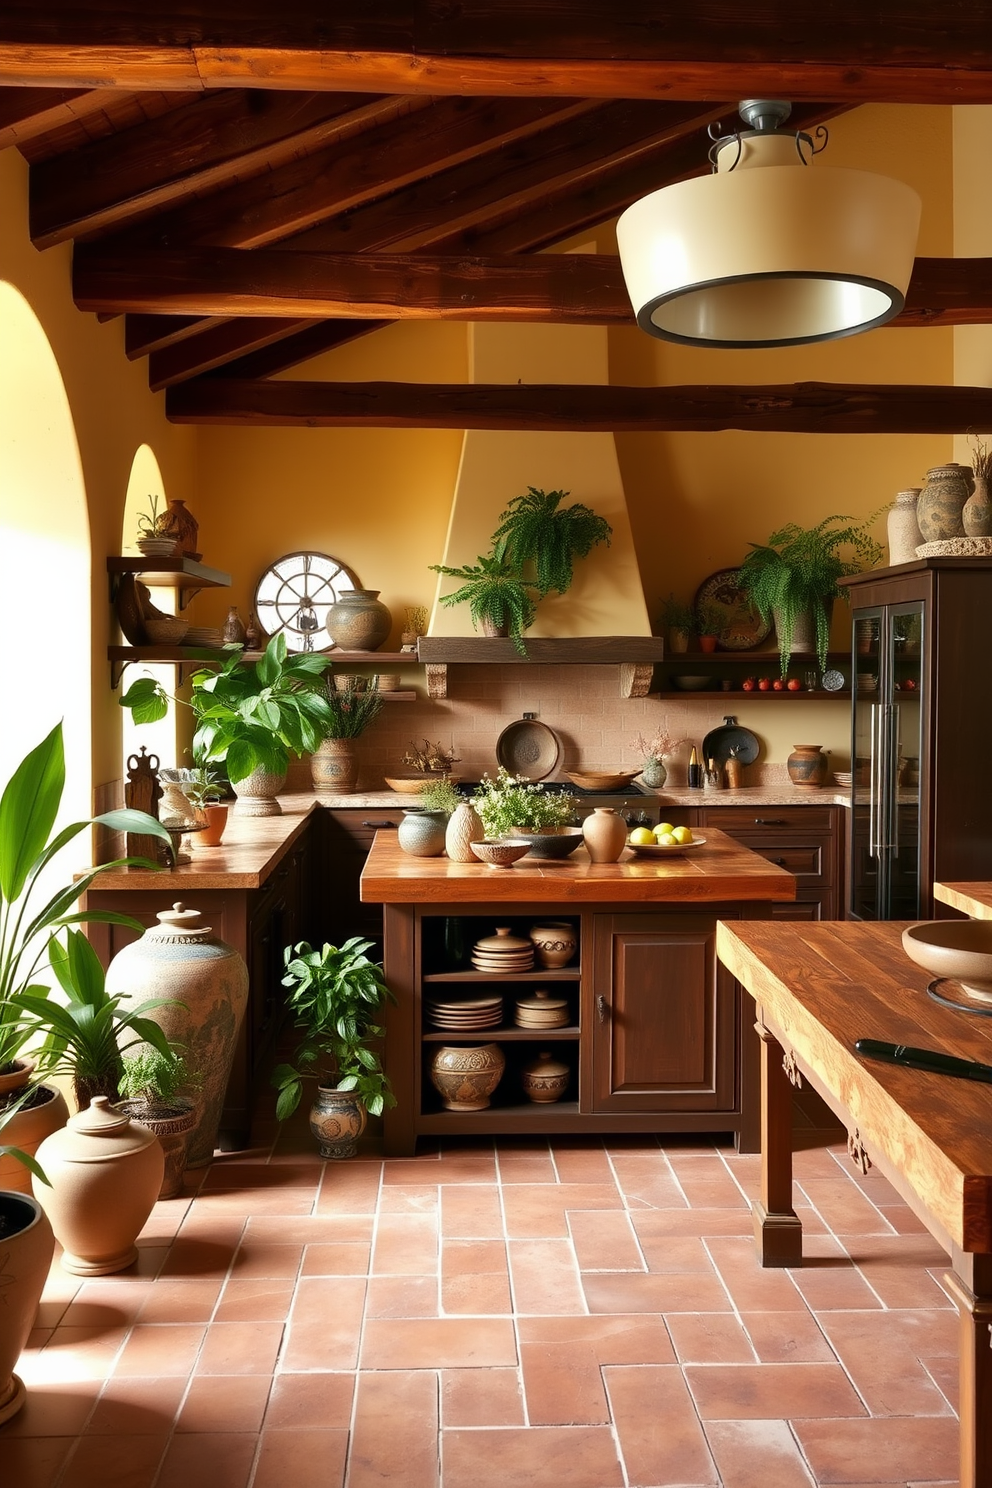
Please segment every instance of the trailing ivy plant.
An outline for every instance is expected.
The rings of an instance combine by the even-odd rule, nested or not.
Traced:
[[[521,634],[534,622],[537,598],[533,584],[524,578],[519,565],[504,552],[495,550],[487,555],[479,555],[476,564],[458,568],[441,565],[430,565],[431,570],[462,581],[461,586],[450,594],[442,596],[440,601],[445,607],[467,602],[475,629],[488,626],[495,630],[505,629],[519,654],[527,655]]]
[[[523,573],[530,564],[539,599],[552,593],[563,594],[570,588],[574,577],[573,559],[587,557],[593,547],[601,543],[611,544],[612,526],[582,502],[563,507],[560,503],[571,493],[561,490],[547,492],[529,486],[527,493],[512,499],[502,514],[493,538],[493,553],[505,556]]]

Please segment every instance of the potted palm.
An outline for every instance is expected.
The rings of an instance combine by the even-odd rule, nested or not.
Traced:
[[[524,578],[520,566],[503,551],[494,550],[487,555],[479,555],[476,564],[457,568],[444,565],[429,565],[433,571],[462,581],[458,589],[441,597],[440,601],[445,607],[467,602],[474,626],[488,636],[510,636],[518,653],[527,655],[522,636],[535,619],[537,597],[535,586]]]
[[[311,756],[311,773],[315,790],[334,793],[347,793],[356,790],[359,768],[355,741],[378,717],[383,705],[383,697],[377,690],[361,691],[349,690],[341,691],[329,686],[326,693],[327,711],[323,737]]]
[[[327,943],[318,952],[305,941],[284,949],[286,1002],[304,1036],[296,1051],[294,1065],[282,1064],[273,1072],[272,1081],[279,1091],[276,1107],[278,1120],[286,1120],[298,1107],[306,1078],[317,1078],[317,1095],[310,1113],[310,1125],[324,1158],[342,1159],[354,1156],[369,1113],[376,1116],[395,1103],[376,1050],[369,1046],[384,1035],[376,1020],[381,1004],[391,994],[383,979],[381,965],[367,958],[373,942],[352,937],[339,948]]]
[[[737,580],[766,623],[775,620],[783,679],[786,675],[792,650],[816,652],[821,670],[826,667],[832,602],[844,593],[837,580],[878,564],[882,555],[882,546],[868,534],[879,513],[874,514],[859,524],[850,516],[832,515],[809,529],[790,523],[772,533],[765,544],[753,544],[739,571]]]

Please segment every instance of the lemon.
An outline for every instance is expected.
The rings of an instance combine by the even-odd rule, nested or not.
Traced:
[[[633,845],[652,845],[655,841],[655,837],[651,829],[642,826],[636,828],[630,833],[629,842]]]
[[[661,823],[653,829],[655,838],[659,838],[664,835],[671,835],[674,831],[674,827],[669,823]]]
[[[658,845],[670,846],[677,845],[677,840],[673,833],[665,833],[656,838]]]
[[[672,835],[675,841],[681,845],[687,844],[693,842],[693,835],[691,829],[686,826],[679,826],[674,829]]]

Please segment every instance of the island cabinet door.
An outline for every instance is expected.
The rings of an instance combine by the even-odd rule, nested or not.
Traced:
[[[736,987],[732,977],[717,960],[715,950],[715,916],[711,913],[666,915],[595,915],[591,1002],[582,1013],[585,1028],[591,1028],[590,1110],[606,1112],[733,1110],[735,1105]]]

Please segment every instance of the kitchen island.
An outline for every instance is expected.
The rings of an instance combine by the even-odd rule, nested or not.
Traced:
[[[387,1155],[410,1155],[421,1136],[607,1132],[731,1132],[741,1151],[757,1151],[759,1140],[758,1047],[735,980],[716,960],[716,922],[763,918],[796,898],[795,876],[709,825],[705,844],[677,855],[643,858],[626,849],[618,864],[592,864],[583,846],[561,862],[524,858],[506,870],[407,855],[387,831],[378,832],[361,876],[362,901],[384,906],[384,973],[397,1002],[387,1008],[385,1062],[398,1103],[384,1118]],[[521,936],[548,919],[566,922],[577,934],[577,954],[564,968],[496,975],[471,968],[471,945],[504,924]],[[430,1063],[439,1046],[476,1045],[497,1042],[506,1057],[506,1070],[489,1108],[466,1112],[445,1109],[430,1080]],[[503,998],[502,1022],[484,1032],[440,1032],[432,1027],[427,1002],[434,995],[452,1001],[499,993]],[[569,1066],[570,1087],[555,1104],[533,1105],[520,1091],[520,1069],[547,1049]],[[569,1024],[540,1033],[514,1025],[514,1002],[541,989],[568,1003]]]

